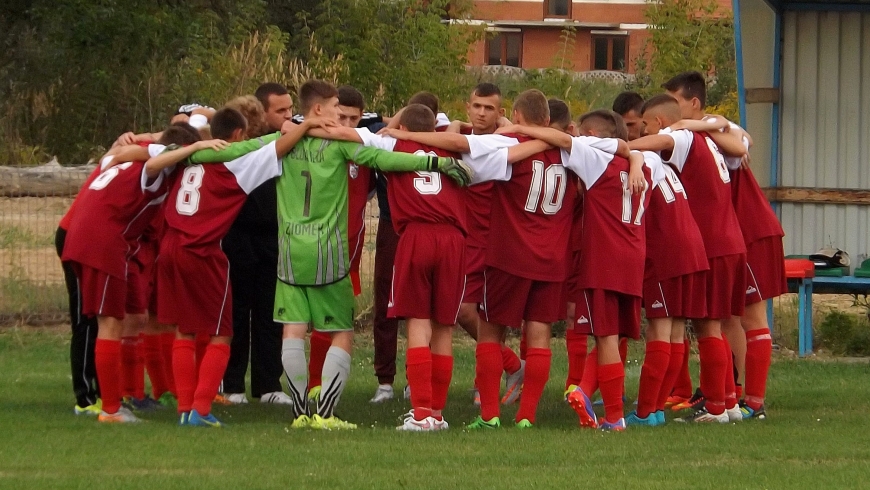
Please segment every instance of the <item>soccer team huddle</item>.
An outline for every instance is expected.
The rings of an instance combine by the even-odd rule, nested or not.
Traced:
[[[348,380],[352,356],[355,293],[359,295],[365,207],[380,179],[379,200],[390,212],[387,225],[381,220],[375,261],[381,258],[381,233],[391,226],[397,235],[383,317],[406,320],[407,333],[406,374],[411,408],[397,430],[429,432],[448,429],[447,397],[454,369],[453,338],[457,324],[476,340],[475,399],[481,413],[467,429],[500,428],[500,405],[518,402],[516,428],[537,426],[536,410],[550,376],[552,324],[565,320],[568,361],[565,401],[577,413],[581,427],[620,431],[632,425],[664,426],[666,408],[685,411],[677,422],[728,422],[765,417],[764,399],[772,346],[764,301],[786,292],[781,227],[748,166],[749,134],[723,117],[705,114],[707,80],[698,72],[686,72],[663,84],[664,93],[645,100],[633,91],[619,94],[611,110],[595,110],[572,120],[567,104],[531,88],[516,96],[507,118],[498,86],[483,82],[473,89],[467,104],[469,122],[446,120],[433,93],[419,92],[394,116],[372,127],[359,91],[311,79],[296,91],[299,116],[291,120],[290,95],[278,84],[264,84],[255,96],[238,97],[219,110],[186,105],[161,134],[123,134],[89,177],[58,229],[58,248],[70,286],[74,331],[77,320],[95,317],[98,327],[92,355],[100,400],[75,378],[87,372],[87,361],[72,361],[78,413],[88,413],[109,424],[141,421],[131,410],[176,405],[181,425],[222,427],[212,411],[214,401],[247,402],[243,386],[250,334],[252,384],[265,368],[273,373],[270,387],[251,387],[255,397],[291,406],[293,429],[356,429],[356,425],[334,415]],[[254,325],[243,332],[246,343],[233,341],[234,309],[244,294],[266,305],[267,322],[276,321],[280,351],[259,352]],[[244,236],[276,257],[264,270],[227,257],[237,217],[253,204],[265,209]],[[645,351],[635,410],[624,413],[626,340],[641,338],[641,308],[646,314]],[[688,369],[687,318],[698,340],[700,387],[693,394]],[[393,399],[392,372],[381,379],[372,403]],[[505,342],[507,329],[522,329],[519,356]],[[241,387],[227,388],[237,356],[242,356]],[[597,416],[590,397],[600,391],[604,416]],[[144,394],[143,363],[151,381],[151,394]],[[256,321],[253,307],[242,316],[245,324]],[[382,356],[376,324],[376,370]],[[273,200],[256,198],[260,188],[270,192]],[[288,393],[281,388],[280,375],[286,375]],[[289,102],[276,114],[277,99]],[[310,361],[305,353],[310,331]]]

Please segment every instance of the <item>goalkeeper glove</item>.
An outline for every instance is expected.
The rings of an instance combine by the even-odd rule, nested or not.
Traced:
[[[460,186],[465,187],[471,183],[474,173],[471,167],[461,160],[453,157],[432,157],[430,160],[430,169],[438,171],[445,174],[453,180]]]

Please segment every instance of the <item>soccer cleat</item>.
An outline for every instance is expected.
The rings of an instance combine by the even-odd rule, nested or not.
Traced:
[[[690,410],[697,411],[703,409],[705,405],[705,399],[701,390],[698,388],[690,399],[685,402],[671,406],[672,411]]]
[[[247,404],[249,402],[244,393],[235,393],[233,394],[224,394],[227,404],[232,405]]]
[[[446,420],[442,419],[438,419],[433,417],[434,421],[435,430],[437,431],[441,430],[445,430],[449,429],[449,425]]]
[[[410,386],[405,386],[403,394],[404,394],[404,399],[409,400],[411,399],[411,395]]]
[[[161,410],[165,408],[162,404],[155,400],[150,396],[145,396],[144,398],[138,399],[131,397],[124,397],[123,405],[134,411],[150,411]]]
[[[658,425],[665,425],[666,423],[665,413],[664,410],[660,410],[656,412],[655,413],[658,421]]]
[[[633,411],[625,417],[625,421],[626,425],[631,426],[646,426],[653,427],[663,425],[663,422],[660,423],[656,412],[651,413],[646,417],[642,418],[638,416],[636,411]]]
[[[74,407],[74,411],[75,415],[81,415],[98,416],[102,410],[102,403],[101,399],[97,399],[96,403],[89,405],[83,408],[76,404]]]
[[[500,421],[499,417],[494,417],[488,421],[484,420],[481,416],[478,416],[472,423],[468,424],[467,429],[495,429],[500,428]]]
[[[524,375],[525,361],[521,359],[521,366],[519,370],[512,374],[506,375],[506,389],[505,394],[501,401],[502,405],[509,405],[515,403],[518,399],[522,390]]]
[[[597,417],[593,409],[592,404],[586,394],[579,387],[575,387],[575,389],[568,394],[566,399],[569,405],[578,415],[580,427],[598,428],[598,424]]]
[[[676,405],[680,405],[689,401],[689,398],[684,397],[680,396],[672,395],[666,399],[665,408],[670,408]]]
[[[386,384],[380,384],[377,389],[374,395],[369,402],[375,404],[380,404],[393,399],[395,395],[392,385]]]
[[[473,388],[472,393],[473,391],[473,405],[477,407],[479,407],[481,403],[479,390],[477,388]]]
[[[163,406],[168,408],[169,407],[173,407],[177,406],[177,400],[174,395],[170,392],[166,392],[161,395],[157,401]]]
[[[527,419],[523,419],[519,421],[515,425],[517,429],[525,429],[532,428],[535,426]]]
[[[307,397],[309,405],[316,405],[318,400],[321,393],[321,386],[319,385],[310,389],[307,394]]]
[[[109,414],[102,410],[98,416],[98,421],[102,423],[139,423],[143,421],[137,417],[128,409],[122,406],[118,411],[112,414]]]
[[[288,405],[292,405],[292,400],[287,394],[282,391],[275,391],[277,392],[272,392],[261,395],[260,400],[261,403],[273,404]]]
[[[297,417],[291,424],[291,428],[296,429],[301,429],[310,428],[312,420],[308,415],[303,414]]]
[[[750,407],[743,402],[740,402],[740,408],[741,414],[743,419],[748,419],[752,418],[760,420],[766,419],[766,414],[764,405],[755,410]]]
[[[188,425],[189,418],[190,414],[190,412],[181,412],[179,415],[179,421],[178,425],[181,426]]]
[[[357,424],[350,423],[342,420],[335,416],[325,418],[316,413],[311,419],[310,427],[313,429],[322,430],[352,430],[357,428]]]
[[[603,431],[607,431],[620,432],[626,430],[626,422],[624,418],[620,418],[617,422],[612,423],[605,420],[598,426]]]
[[[726,409],[726,413],[729,419],[729,422],[733,422],[742,421],[743,417],[741,409],[739,405],[735,404],[733,407]]]
[[[225,426],[211,413],[205,416],[201,415],[195,409],[190,412],[188,419],[187,425],[194,426],[216,428],[221,428]]]
[[[436,431],[435,420],[433,417],[429,416],[421,420],[417,420],[412,417],[405,418],[403,424],[395,428],[399,431],[422,432],[431,432]]]
[[[701,423],[720,423],[725,424],[729,423],[729,415],[725,412],[718,415],[711,414],[704,408],[696,411],[688,416],[674,419],[675,422],[686,423],[696,422]]]

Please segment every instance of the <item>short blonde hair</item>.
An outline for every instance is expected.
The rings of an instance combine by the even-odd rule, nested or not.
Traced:
[[[234,98],[225,104],[225,107],[234,109],[240,112],[245,118],[247,122],[246,138],[253,138],[261,136],[270,132],[265,119],[265,111],[261,102],[254,95],[246,95]]]

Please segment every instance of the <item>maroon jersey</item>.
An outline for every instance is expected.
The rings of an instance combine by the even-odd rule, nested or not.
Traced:
[[[645,274],[644,279],[659,282],[667,279],[709,269],[708,263],[701,234],[692,214],[686,192],[675,170],[668,165],[663,165],[659,156],[651,152],[644,152],[645,161],[652,171],[653,180],[650,201],[645,220],[647,242]]]
[[[639,194],[632,194],[628,186],[630,161],[620,156],[611,156],[611,160],[601,168],[602,161],[598,159],[584,161],[587,171],[579,174],[586,188],[584,195],[583,228],[578,275],[578,289],[603,289],[636,296],[642,296],[643,274],[646,245],[646,234],[644,226],[644,214],[650,203],[650,193],[646,190]],[[644,178],[647,182],[647,189],[651,188],[651,172],[649,167],[643,166]]]
[[[65,214],[61,219],[58,226],[62,229],[67,230],[69,229],[70,223],[76,207],[78,196],[81,196],[88,187],[101,173],[101,167],[98,165],[86,179],[82,185],[76,197]]]
[[[582,181],[578,179],[572,179],[572,183],[577,189],[578,194],[573,208],[571,229],[570,246],[570,250],[573,252],[579,251],[582,246],[583,220],[583,202]],[[574,190],[569,187],[568,192],[572,192]]]
[[[99,270],[118,278],[126,278],[126,259],[138,246],[138,240],[158,209],[166,194],[167,187],[162,173],[149,184],[144,174],[144,161],[116,165],[104,171],[94,178],[76,199],[76,212],[71,216],[62,259],[77,262]]]
[[[495,182],[493,189],[489,241],[487,248],[487,264],[517,276],[538,281],[557,282],[563,281],[567,278],[569,258],[569,239],[572,214],[576,192],[569,192],[571,177],[562,163],[561,153],[554,148],[513,164],[511,180]],[[528,137],[509,135],[521,141],[528,141]]]
[[[370,168],[349,163],[348,168],[348,227],[350,262],[354,263],[361,252],[365,240],[365,212],[367,203],[374,188],[373,172]]]
[[[386,174],[389,201],[393,225],[397,233],[401,235],[409,223],[451,224],[460,230],[464,236],[467,232],[465,191],[449,178],[438,172],[418,171],[416,172],[391,172]],[[458,157],[447,151],[404,140],[395,140],[394,151],[422,155]]]
[[[492,197],[492,191],[494,183],[491,181],[486,181],[469,186],[466,191],[467,217],[467,233],[466,242],[469,247],[486,248],[488,244],[488,236],[489,232]],[[473,133],[471,128],[463,126],[460,130],[460,134],[469,135]]]
[[[190,166],[176,169],[175,173],[179,173],[169,193],[165,210],[167,231],[179,234],[179,245],[186,247],[201,247],[217,244],[225,236],[250,192],[265,181],[281,174],[281,160],[277,158],[274,141],[264,147],[229,162]]]
[[[666,134],[674,139],[674,149],[670,157],[666,162],[674,165],[688,194],[690,208],[701,233],[708,259],[728,255],[745,253],[746,249],[731,199],[731,180],[724,158],[713,141],[707,133],[682,130],[672,132],[665,130],[662,134]]]
[[[745,244],[750,244],[760,239],[772,236],[784,236],[784,232],[780,223],[755,178],[751,170],[740,167],[730,171],[731,183],[731,197],[734,208],[742,233]]]

